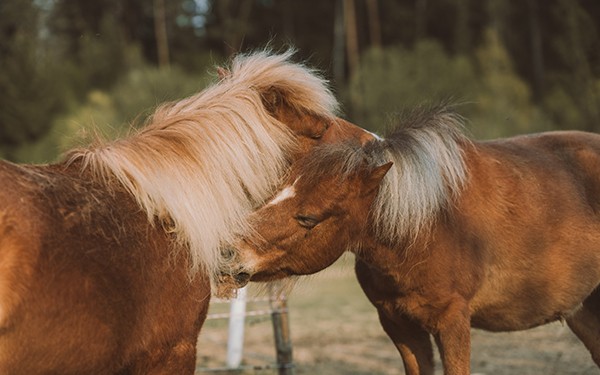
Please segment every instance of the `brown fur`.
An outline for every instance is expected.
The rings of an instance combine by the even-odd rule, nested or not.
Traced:
[[[356,274],[363,289],[378,311],[382,326],[400,352],[407,375],[433,374],[432,335],[440,351],[446,375],[470,374],[470,326],[495,331],[520,330],[563,319],[588,348],[596,364],[600,365],[600,214],[600,135],[577,132],[553,132],[487,142],[471,142],[458,135],[447,147],[460,149],[460,159],[442,158],[464,165],[465,181],[445,190],[446,199],[442,199],[425,226],[416,232],[405,230],[406,237],[394,240],[380,232],[382,216],[376,201],[397,204],[403,197],[402,185],[392,196],[376,196],[381,179],[389,165],[378,166],[390,142],[381,141],[364,148],[349,146],[346,152],[338,145],[336,151],[314,153],[309,157],[326,157],[319,163],[304,161],[295,167],[289,180],[294,192],[285,199],[261,208],[253,216],[255,234],[241,238],[236,244],[244,272],[252,275],[252,280],[263,281],[294,275],[314,273],[330,265],[346,250],[356,253]],[[417,136],[394,152],[418,152]],[[436,162],[423,153],[422,174],[430,173]],[[314,165],[328,165],[329,173],[305,173]],[[401,174],[403,168],[416,166],[394,164],[392,171]],[[420,159],[414,155],[401,160],[407,163]]]
[[[66,374],[193,374],[195,366],[196,338],[206,315],[210,296],[210,283],[207,273],[199,272],[190,280],[187,250],[168,232],[168,223],[150,222],[133,197],[119,184],[106,185],[106,181],[82,169],[78,163],[43,166],[23,166],[0,162],[0,176],[3,186],[0,195],[0,374],[19,374],[59,373]],[[335,126],[327,134],[339,132],[345,133],[343,128]],[[307,146],[317,142],[310,138],[300,142]]]
[[[3,162],[0,166],[0,179],[3,183],[0,198],[2,212],[0,254],[2,273],[0,336],[0,374],[59,373],[63,374],[166,373],[193,373],[195,366],[195,345],[198,332],[206,314],[210,293],[208,278],[204,275],[198,275],[190,281],[187,270],[188,262],[184,251],[172,256],[173,240],[159,226],[150,224],[131,196],[115,186],[108,190],[85,173],[81,174],[79,166],[58,165],[49,167],[19,166]]]
[[[337,104],[321,79],[314,77],[304,67],[287,62],[290,55],[276,56],[261,53],[245,57],[254,67],[239,59],[230,82],[223,82],[198,95],[159,109],[147,127],[125,139],[72,152],[67,160],[53,165],[31,166],[0,162],[0,374],[194,374],[197,335],[206,316],[211,292],[212,264],[221,262],[218,245],[192,254],[191,247],[203,241],[182,241],[185,229],[202,234],[203,222],[183,222],[184,231],[175,227],[174,210],[165,209],[164,201],[175,200],[177,209],[199,211],[213,209],[213,216],[203,218],[205,223],[219,214],[234,223],[244,222],[243,213],[267,198],[285,170],[279,170],[317,145],[344,139],[371,140],[369,133],[326,112]],[[269,75],[278,85],[294,88],[297,92],[278,92],[277,97],[253,89],[247,82],[259,83]],[[230,151],[242,156],[235,160],[228,154],[229,165],[237,163],[239,175],[223,170],[223,154]],[[190,185],[202,168],[212,171],[205,185]],[[224,194],[206,194],[225,189],[218,183],[228,184],[229,191],[241,192],[239,202]],[[243,108],[245,117],[240,119],[235,102],[256,99]],[[219,233],[205,234],[213,240],[237,228],[222,227]],[[190,189],[193,194],[171,191],[160,184]],[[242,179],[242,175],[251,180],[261,180],[265,188],[259,189]],[[285,82],[287,69],[297,78],[292,87]],[[260,168],[271,165],[270,177],[251,175],[268,172]],[[268,155],[261,145],[269,144],[275,151]],[[242,139],[243,132],[261,134]],[[230,150],[242,142],[245,150]],[[264,160],[275,154],[282,160]],[[312,80],[307,87],[301,86],[307,79]],[[265,143],[245,141],[258,138]],[[249,170],[241,171],[239,165],[248,166]],[[212,263],[203,258],[213,256]],[[263,76],[251,75],[255,70]]]

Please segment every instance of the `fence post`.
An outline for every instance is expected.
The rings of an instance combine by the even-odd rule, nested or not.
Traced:
[[[228,333],[227,357],[226,362],[229,369],[239,368],[242,360],[245,323],[246,301],[246,287],[237,290],[237,296],[231,301],[230,310]]]
[[[293,361],[292,356],[292,346],[290,334],[287,301],[279,283],[272,283],[270,286],[270,306],[272,311],[271,315],[273,327],[276,350],[276,356],[279,375],[294,375]]]

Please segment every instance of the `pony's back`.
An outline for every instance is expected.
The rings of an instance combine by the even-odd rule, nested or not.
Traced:
[[[198,275],[190,281],[188,260],[184,248],[177,249],[176,243],[160,228],[153,228],[128,192],[118,186],[108,189],[80,171],[79,166],[61,164],[49,166],[22,166],[0,161],[0,180],[3,184],[0,194],[0,374],[79,373],[114,374],[148,350],[168,349],[164,342],[186,339],[194,343],[211,294],[207,275]]]

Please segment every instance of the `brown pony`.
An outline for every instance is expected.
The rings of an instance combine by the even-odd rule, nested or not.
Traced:
[[[316,272],[330,265],[345,251],[355,252],[357,277],[365,293],[378,311],[381,324],[401,354],[407,375],[434,374],[431,335],[437,344],[446,374],[470,374],[470,326],[495,331],[521,330],[563,319],[590,351],[596,364],[600,365],[600,217],[600,135],[580,132],[552,132],[484,142],[470,141],[462,134],[459,117],[443,107],[430,112],[423,111],[402,122],[401,126],[385,140],[374,140],[363,147],[348,144],[323,146],[294,166],[287,186],[272,200],[253,215],[253,231],[235,243],[242,266],[238,272],[250,275],[252,280],[261,281]]]
[[[322,79],[304,66],[290,62],[291,52],[278,55],[263,52],[237,57],[218,83],[187,99],[158,108],[146,126],[125,138],[70,152],[65,160],[51,165],[18,165],[0,161],[0,374],[193,374],[195,367],[196,340],[206,314],[216,270],[229,261],[220,257],[221,243],[247,228],[246,215],[270,196],[291,162],[316,144],[348,138],[365,139],[371,137],[361,129],[334,117],[337,103]]]

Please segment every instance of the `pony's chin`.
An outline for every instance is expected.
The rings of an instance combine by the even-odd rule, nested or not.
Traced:
[[[239,288],[240,288],[248,284],[248,283],[251,279],[251,274],[250,274],[246,272],[240,272],[234,276],[235,281],[237,284]]]
[[[238,273],[240,274],[232,275],[229,274],[220,276],[218,281],[215,286],[213,293],[217,298],[222,298],[227,299],[235,297],[238,289],[243,287],[247,285],[251,278],[250,274],[244,273]]]

